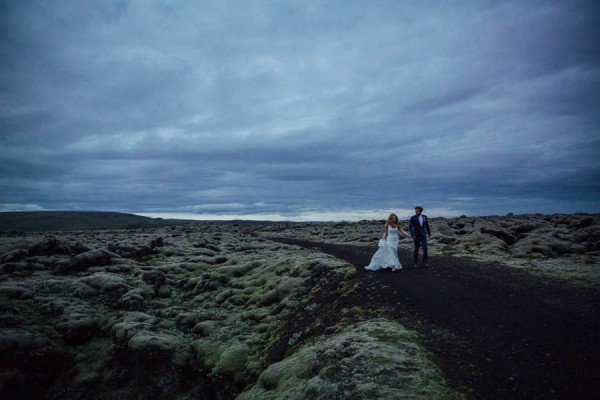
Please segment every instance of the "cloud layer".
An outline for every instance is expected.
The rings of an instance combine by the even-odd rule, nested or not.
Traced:
[[[308,215],[376,215],[384,210],[410,210],[416,203],[440,213],[499,214],[510,212],[600,212],[600,119],[597,107],[600,101],[599,7],[595,1],[465,2],[354,1],[292,2],[262,1],[129,1],[0,2],[0,209],[118,210],[130,212],[304,218]]]

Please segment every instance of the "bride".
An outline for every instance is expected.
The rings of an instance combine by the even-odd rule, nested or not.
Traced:
[[[402,268],[397,253],[399,242],[399,231],[408,238],[412,237],[405,231],[401,229],[397,215],[392,213],[389,216],[385,225],[383,237],[380,241],[379,248],[374,255],[373,255],[369,265],[364,268],[368,270],[375,271],[386,268],[391,268],[392,272],[396,272],[397,270]]]

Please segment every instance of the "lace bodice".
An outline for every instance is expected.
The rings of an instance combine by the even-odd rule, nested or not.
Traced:
[[[398,242],[399,238],[399,235],[398,228],[395,228],[390,226],[389,228],[388,226],[388,235],[387,239],[389,242],[393,241]]]

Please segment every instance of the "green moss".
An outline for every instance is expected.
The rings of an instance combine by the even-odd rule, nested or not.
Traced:
[[[370,336],[381,342],[397,342],[400,338],[398,335],[393,332],[385,331],[374,331],[366,333]]]
[[[264,311],[265,310],[251,310],[253,311],[248,311],[241,314],[241,319],[243,320],[247,320],[251,321],[258,322],[262,321],[267,315]]]
[[[462,396],[449,388],[437,368],[427,357],[427,353],[413,342],[417,336],[397,323],[380,319],[346,327],[339,334],[317,338],[298,347],[296,352],[280,362],[271,365],[261,373],[258,384],[241,394],[238,399],[243,400],[256,398],[265,399],[304,399],[383,398],[432,399],[458,399]]]
[[[352,315],[360,316],[364,312],[362,308],[358,306],[353,306],[355,307],[348,308],[344,308],[341,310],[341,314],[345,316]]]
[[[222,349],[214,343],[210,343],[206,341],[201,339],[202,340],[197,340],[191,343],[191,345],[195,353],[196,359],[199,362],[206,368],[210,370],[215,367],[222,353]]]
[[[223,351],[218,359],[214,368],[213,367],[213,372],[223,375],[233,377],[235,381],[242,381],[246,367],[250,350],[245,344],[237,344],[229,347]]]

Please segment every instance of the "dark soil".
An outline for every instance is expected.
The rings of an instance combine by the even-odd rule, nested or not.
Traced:
[[[521,270],[454,257],[430,257],[431,268],[413,268],[412,263],[412,251],[400,251],[399,255],[404,269],[394,273],[390,271],[372,272],[364,270],[376,248],[326,244],[279,238],[272,238],[277,241],[314,249],[347,261],[356,266],[359,274],[359,292],[354,300],[359,306],[373,310],[385,310],[387,316],[420,333],[425,345],[437,361],[444,374],[453,385],[474,399],[600,399],[600,290],[578,286],[567,282],[533,275]]]

